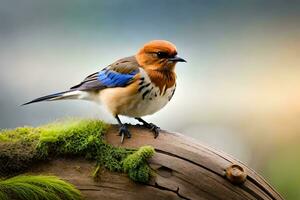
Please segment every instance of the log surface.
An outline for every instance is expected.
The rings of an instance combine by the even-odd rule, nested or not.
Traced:
[[[276,200],[283,199],[263,178],[254,171],[239,161],[226,154],[207,147],[194,140],[182,135],[174,133],[161,132],[158,138],[154,139],[152,133],[140,127],[134,126],[130,126],[130,130],[132,134],[132,139],[125,139],[123,144],[120,143],[120,138],[117,134],[118,130],[116,126],[112,126],[104,138],[111,144],[117,146],[135,148],[146,145],[150,145],[154,147],[156,151],[155,155],[149,160],[150,167],[155,170],[156,174],[148,184],[139,184],[132,181],[128,178],[126,174],[110,172],[106,170],[101,170],[99,180],[95,181],[92,176],[92,172],[95,166],[95,162],[89,162],[81,158],[57,159],[38,164],[30,169],[30,173],[37,174],[49,174],[58,176],[74,184],[82,192],[86,199],[90,200],[115,199],[122,199],[126,200],[139,199],[151,200],[158,199],[206,199],[211,200],[220,199],[224,200],[257,199],[263,199]],[[232,171],[233,179],[229,176]]]

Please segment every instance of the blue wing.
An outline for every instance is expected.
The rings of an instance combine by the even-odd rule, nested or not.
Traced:
[[[86,91],[91,90],[100,90],[105,88],[120,87],[124,87],[131,83],[134,77],[139,71],[139,66],[136,61],[134,57],[129,57],[127,58],[121,59],[109,66],[100,71],[90,75],[86,78],[81,83],[77,85],[72,87],[71,90],[82,90]]]
[[[104,69],[98,73],[98,79],[97,79],[100,83],[106,87],[123,87],[129,84],[133,78],[138,72],[138,70],[135,70],[130,73],[126,74],[119,73],[115,71],[107,69]]]

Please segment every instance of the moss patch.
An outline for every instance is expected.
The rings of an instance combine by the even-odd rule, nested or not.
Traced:
[[[150,176],[151,170],[147,163],[147,159],[151,157],[152,157],[155,152],[153,147],[149,146],[145,146],[143,147],[142,147],[137,151],[130,155],[125,158],[123,162],[123,166],[126,173],[127,172],[130,178],[135,181],[143,182],[147,182],[150,178]]]
[[[148,182],[151,175],[151,171],[147,163],[147,159],[153,155],[154,151],[153,147],[142,147],[138,150],[115,147],[106,143],[103,138],[104,133],[110,126],[98,120],[68,120],[66,121],[60,121],[35,128],[31,127],[25,127],[12,130],[4,130],[0,132],[0,176],[5,176],[18,173],[31,165],[34,161],[43,160],[59,156],[80,156],[97,161],[97,166],[104,167],[111,171],[124,172],[128,173],[130,178],[139,182]]]
[[[3,200],[19,199],[22,200],[62,200],[60,199],[69,200],[78,200],[82,199],[79,191],[72,185],[56,177],[52,176],[18,176],[4,180],[0,180],[0,199]]]

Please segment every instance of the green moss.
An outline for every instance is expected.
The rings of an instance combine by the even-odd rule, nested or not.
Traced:
[[[4,130],[0,132],[0,175],[13,174],[17,173],[22,170],[27,168],[33,161],[40,160],[45,160],[51,157],[61,155],[83,155],[88,157],[89,152],[92,152],[90,147],[96,144],[103,144],[102,136],[108,127],[105,123],[95,120],[77,120],[73,119],[73,120],[60,121],[35,128],[31,127],[27,127],[17,128],[13,130]],[[97,138],[94,142],[91,138]]]
[[[18,176],[4,180],[0,180],[0,199],[3,200],[17,199],[24,200],[62,200],[60,199],[69,200],[78,200],[82,199],[79,191],[72,185],[56,177],[52,176]]]
[[[66,122],[58,122],[39,127],[43,130],[40,133],[39,140],[37,145],[37,149],[39,153],[38,157],[44,158],[55,155],[83,155],[89,157],[95,157],[95,155],[88,155],[91,153],[95,153],[95,146],[100,146],[104,144],[103,137],[102,139],[104,133],[108,127],[105,123],[95,120],[70,120]]]
[[[130,155],[122,162],[123,164],[124,171],[127,172],[130,178],[135,181],[145,183],[149,181],[151,173],[151,170],[147,163],[147,159],[151,157],[152,157],[155,152],[153,147],[149,146],[143,146],[145,147],[140,147],[139,150],[134,153]]]
[[[154,149],[148,146],[142,147],[138,150],[115,147],[106,143],[103,136],[109,125],[97,120],[73,120],[60,121],[35,128],[29,127],[18,128],[13,130],[3,130],[0,134],[0,176],[18,173],[31,165],[35,161],[42,160],[46,160],[53,157],[62,156],[80,156],[97,161],[97,166],[104,167],[111,171],[126,172],[132,180],[140,182],[147,182],[151,175],[151,171],[147,163],[147,159],[153,155]]]

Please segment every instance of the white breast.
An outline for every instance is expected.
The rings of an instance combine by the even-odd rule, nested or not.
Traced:
[[[133,96],[131,101],[127,106],[125,110],[124,108],[121,114],[132,117],[139,117],[152,114],[158,111],[164,107],[171,99],[175,91],[176,87],[176,84],[172,87],[162,91],[150,81],[150,79],[146,73],[141,69],[142,78],[141,79],[139,85],[138,93]]]

